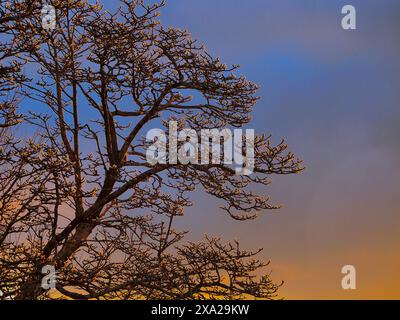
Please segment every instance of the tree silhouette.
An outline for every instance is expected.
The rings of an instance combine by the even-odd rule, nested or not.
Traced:
[[[254,258],[259,251],[243,251],[237,242],[224,244],[217,238],[206,238],[201,243],[183,242],[185,232],[175,230],[173,224],[192,203],[189,195],[197,188],[225,203],[222,208],[233,218],[239,220],[253,219],[263,210],[280,208],[249,189],[252,184],[268,185],[272,174],[289,174],[301,171],[301,163],[287,148],[285,141],[273,146],[269,136],[257,136],[254,143],[255,166],[253,175],[237,175],[231,166],[212,162],[208,164],[149,164],[146,160],[147,141],[143,137],[149,128],[164,126],[168,130],[169,120],[175,120],[180,128],[204,129],[231,127],[240,128],[249,123],[252,109],[257,101],[255,84],[236,74],[238,66],[229,67],[213,57],[185,31],[161,26],[156,17],[164,2],[147,4],[141,1],[123,0],[116,12],[108,12],[101,5],[79,0],[51,1],[57,12],[56,29],[43,30],[40,10],[42,1],[14,1],[21,6],[19,17],[3,6],[0,30],[4,36],[1,45],[4,53],[2,68],[8,63],[7,72],[2,72],[1,81],[5,99],[2,118],[7,126],[30,128],[31,137],[12,137],[9,130],[1,136],[0,209],[1,218],[0,255],[0,288],[6,297],[12,296],[18,299],[45,299],[57,296],[56,291],[67,297],[79,299],[184,299],[257,297],[271,299],[275,297],[279,286],[271,281],[269,275],[256,276],[257,271],[268,264]],[[57,274],[56,290],[47,291],[42,288],[42,269],[46,265],[56,266]],[[15,105],[21,97],[30,109],[23,114],[16,125]],[[24,76],[19,73],[21,64],[26,64]]]

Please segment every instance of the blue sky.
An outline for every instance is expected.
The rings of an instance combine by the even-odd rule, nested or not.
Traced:
[[[270,194],[273,200],[284,205],[283,210],[263,213],[256,221],[241,223],[234,221],[218,208],[219,202],[201,193],[195,193],[195,207],[189,208],[179,227],[191,230],[190,238],[199,239],[205,234],[220,235],[227,240],[238,239],[248,248],[266,248],[261,256],[272,261],[273,277],[276,281],[286,280],[281,294],[287,298],[400,298],[399,254],[400,214],[400,171],[398,165],[400,158],[400,36],[400,1],[394,0],[168,0],[160,18],[164,25],[188,29],[199,42],[204,42],[210,53],[221,58],[227,64],[241,64],[240,72],[261,86],[259,93],[261,99],[255,109],[251,126],[259,133],[272,133],[276,142],[285,137],[292,151],[305,160],[306,171],[299,176],[273,177],[273,184],[260,192]],[[358,272],[357,290],[350,292],[341,289],[340,285],[342,265],[353,264]],[[357,30],[344,31],[341,27],[341,7],[346,4],[353,4],[357,11]],[[117,1],[106,1],[107,7],[115,8]]]
[[[273,275],[278,280],[282,279],[287,282],[282,291],[287,298],[375,298],[399,296],[400,278],[395,270],[400,267],[399,248],[400,217],[399,192],[400,128],[399,124],[400,80],[400,41],[400,2],[371,0],[356,1],[288,0],[215,0],[191,1],[176,0],[168,2],[161,16],[163,24],[189,29],[195,39],[205,43],[211,53],[222,58],[227,63],[240,64],[242,73],[260,85],[261,100],[255,110],[252,125],[259,132],[272,133],[275,139],[286,138],[292,150],[305,160],[306,171],[298,177],[277,177],[266,192],[286,207],[278,212],[264,214],[256,222],[236,223],[217,210],[218,203],[200,194],[196,196],[201,204],[190,209],[182,226],[192,229],[193,238],[200,238],[203,233],[222,234],[225,239],[237,238],[250,247],[265,247],[264,256],[272,260]],[[340,289],[340,268],[346,264],[354,264],[359,273],[359,287],[354,293]],[[346,4],[353,4],[357,11],[357,30],[345,31],[341,28],[341,7]]]

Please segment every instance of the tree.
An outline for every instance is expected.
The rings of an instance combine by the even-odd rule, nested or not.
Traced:
[[[268,185],[272,174],[290,174],[302,171],[301,163],[288,149],[284,141],[274,146],[268,136],[257,136],[254,143],[255,166],[253,175],[238,175],[230,166],[219,163],[201,164],[149,164],[145,158],[149,143],[143,138],[147,128],[164,125],[167,129],[170,120],[197,131],[205,128],[242,127],[250,122],[252,109],[258,99],[255,95],[258,86],[236,74],[238,66],[229,67],[213,57],[185,31],[162,27],[157,19],[159,10],[165,2],[146,4],[141,1],[123,0],[119,9],[111,14],[100,5],[81,0],[52,1],[57,13],[57,21],[55,30],[43,30],[40,14],[29,14],[17,19],[10,31],[13,42],[30,45],[20,53],[19,61],[27,63],[33,71],[20,81],[18,93],[31,102],[30,112],[23,116],[24,124],[37,134],[34,138],[6,143],[10,153],[2,158],[2,174],[9,185],[0,195],[2,203],[0,269],[1,288],[5,297],[14,296],[18,299],[42,299],[54,297],[54,292],[45,291],[41,286],[43,266],[52,265],[58,270],[56,290],[64,296],[80,299],[100,298],[105,299],[125,298],[167,299],[236,298],[250,297],[274,298],[279,287],[268,276],[256,277],[256,272],[268,264],[254,258],[260,252],[242,250],[237,242],[224,244],[217,238],[208,238],[199,243],[181,241],[186,233],[173,228],[174,221],[184,214],[184,209],[192,204],[189,196],[197,187],[222,201],[224,210],[233,218],[239,220],[253,219],[263,210],[280,208],[249,189],[252,184]]]

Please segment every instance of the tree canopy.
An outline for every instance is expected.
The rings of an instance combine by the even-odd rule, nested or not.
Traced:
[[[219,238],[206,238],[200,243],[183,241],[185,231],[174,230],[174,221],[184,215],[185,208],[192,205],[190,195],[197,189],[219,199],[223,210],[235,220],[253,219],[262,211],[280,208],[252,190],[251,185],[270,185],[270,176],[297,173],[302,170],[301,161],[288,151],[284,141],[274,145],[269,135],[256,136],[254,143],[254,174],[238,176],[231,167],[220,163],[198,164],[149,164],[146,160],[146,130],[155,126],[167,127],[170,120],[176,121],[181,129],[185,127],[198,131],[205,128],[241,128],[250,123],[252,110],[258,100],[256,94],[258,86],[238,73],[238,66],[228,66],[212,56],[184,30],[163,27],[157,18],[164,3],[122,0],[118,9],[110,13],[102,5],[80,0],[51,1],[57,13],[55,30],[47,30],[42,27],[41,1],[14,1],[8,6],[1,4],[0,35],[0,118],[0,284],[4,296],[19,299],[47,299],[56,296],[55,291],[66,297],[81,299],[183,299],[256,297],[272,299],[280,286],[272,282],[268,273],[259,277],[260,270],[268,264],[255,258],[259,251],[243,251],[237,242],[224,244]],[[41,287],[42,267],[50,264],[57,269],[56,289],[48,292]],[[32,132],[28,138],[18,132],[22,126]],[[17,107],[21,100],[28,106],[19,114]]]

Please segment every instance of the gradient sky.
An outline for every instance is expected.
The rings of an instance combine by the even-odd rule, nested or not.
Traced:
[[[271,259],[272,276],[275,281],[286,280],[280,294],[288,299],[369,298],[400,298],[400,171],[398,166],[400,159],[400,60],[400,2],[396,0],[350,0],[346,1],[300,0],[171,0],[162,12],[161,20],[164,24],[188,29],[196,39],[205,43],[209,51],[227,63],[240,64],[242,73],[262,87],[259,94],[262,98],[255,110],[252,125],[258,132],[272,133],[276,140],[285,137],[291,149],[305,161],[306,171],[299,176],[273,177],[273,185],[262,191],[271,195],[275,202],[285,204],[281,211],[267,212],[252,222],[236,222],[217,209],[220,203],[201,193],[196,194],[196,205],[189,210],[179,226],[191,230],[192,239],[201,239],[204,233],[223,236],[225,240],[238,239],[247,248],[264,247],[262,258]],[[357,10],[357,31],[344,31],[341,27],[341,7],[346,4],[353,4]],[[357,290],[347,291],[341,289],[341,267],[348,263],[357,268]]]
[[[259,133],[272,133],[276,143],[282,138],[286,138],[291,150],[305,161],[306,170],[298,176],[273,177],[273,183],[259,192],[271,195],[275,203],[283,204],[284,208],[278,211],[264,213],[255,221],[237,222],[220,210],[218,201],[200,192],[194,195],[195,206],[187,210],[178,227],[191,230],[189,238],[199,240],[206,234],[220,236],[225,240],[238,239],[245,248],[264,248],[261,258],[271,260],[272,278],[276,281],[286,281],[279,294],[288,299],[367,299],[400,298],[400,137],[400,0],[168,0],[160,18],[164,25],[187,28],[195,39],[205,43],[210,53],[221,58],[227,64],[241,64],[241,73],[261,86],[259,93],[261,100],[255,109],[251,126]],[[348,264],[355,265],[357,272],[357,290],[347,292],[341,288],[341,267]],[[357,30],[345,31],[341,28],[341,8],[348,3],[357,8]],[[116,2],[104,1],[110,7],[115,7]]]

